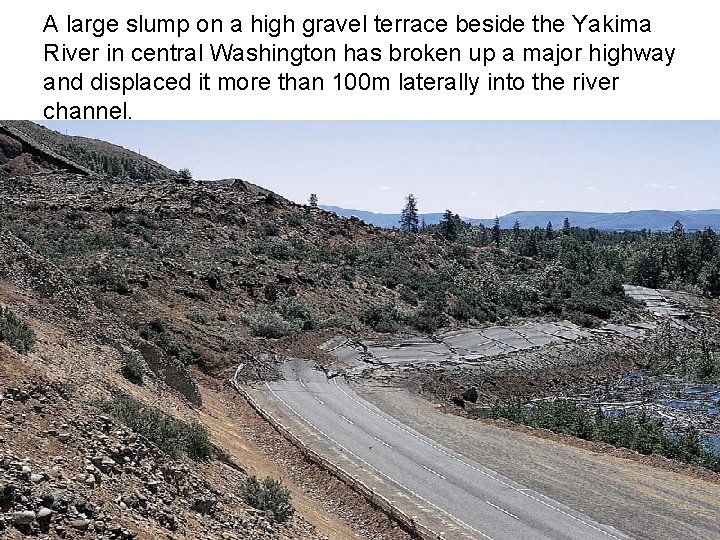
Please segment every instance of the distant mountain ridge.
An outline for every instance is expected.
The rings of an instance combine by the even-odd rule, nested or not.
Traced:
[[[587,228],[593,227],[598,229],[615,231],[648,229],[652,230],[669,231],[674,223],[679,219],[687,231],[701,230],[707,227],[720,230],[720,209],[708,209],[710,210],[684,211],[644,210],[610,213],[562,211],[517,211],[500,217],[501,228],[511,228],[517,219],[522,228],[529,229],[536,227],[544,228],[550,220],[555,228],[561,227],[565,218],[569,219],[572,226]],[[400,214],[375,213],[366,211],[323,205],[322,208],[345,217],[354,216],[370,224],[384,228],[398,227]],[[419,215],[429,225],[438,223],[442,217],[443,213],[428,213]],[[493,226],[493,219],[462,218],[473,225]]]

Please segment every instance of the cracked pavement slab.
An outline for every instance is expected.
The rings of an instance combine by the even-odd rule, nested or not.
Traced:
[[[511,360],[514,354],[529,353],[556,345],[616,336],[624,338],[641,339],[649,328],[608,324],[597,330],[586,329],[567,321],[554,322],[534,322],[512,326],[496,326],[448,331],[429,338],[417,338],[393,341],[369,341],[354,342],[339,336],[325,343],[322,348],[349,366],[347,374],[351,376],[382,367],[398,368],[418,366],[459,365],[471,365],[484,364],[493,359],[515,365],[519,362]]]

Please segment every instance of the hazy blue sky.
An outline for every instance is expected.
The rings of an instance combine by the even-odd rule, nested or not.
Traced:
[[[267,187],[295,201],[306,201],[311,192],[317,193],[321,203],[379,212],[399,212],[408,193],[416,194],[422,212],[437,212],[448,208],[467,217],[490,217],[520,210],[622,211],[637,209],[703,209],[720,207],[720,122],[178,122],[132,122],[42,122],[49,127],[65,133],[100,138],[142,153],[174,168],[189,167],[196,178],[242,178]]]

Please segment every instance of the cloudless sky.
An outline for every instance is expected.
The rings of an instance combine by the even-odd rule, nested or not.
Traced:
[[[69,134],[100,138],[139,152],[175,169],[188,167],[198,179],[240,178],[259,184],[293,200],[305,203],[310,193],[317,193],[320,203],[378,212],[399,212],[408,193],[416,194],[421,212],[441,212],[447,208],[466,217],[490,217],[518,210],[621,211],[640,209],[682,210],[720,208],[720,122],[257,122],[133,122],[41,122],[48,127]]]

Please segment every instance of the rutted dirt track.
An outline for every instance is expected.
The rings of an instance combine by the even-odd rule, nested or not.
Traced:
[[[367,385],[356,388],[363,397],[414,429],[502,474],[597,520],[607,523],[640,540],[673,540],[682,539],[717,540],[720,529],[720,485],[649,466],[629,460],[574,447],[452,415],[444,414],[432,404],[403,390],[387,387]]]

